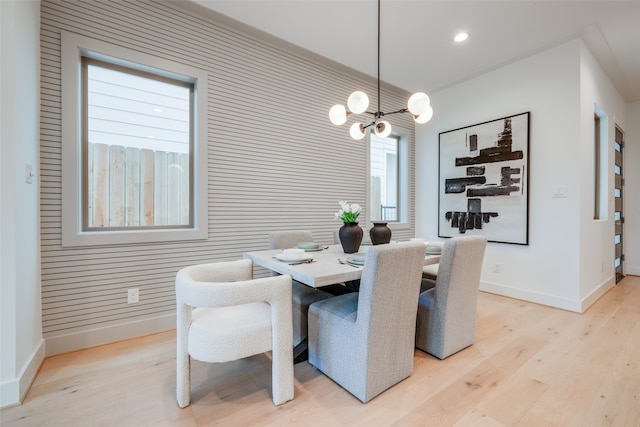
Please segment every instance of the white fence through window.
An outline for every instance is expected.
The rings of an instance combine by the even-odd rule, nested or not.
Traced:
[[[158,151],[113,145],[90,143],[88,153],[88,228],[121,227],[177,226],[190,224],[190,180],[189,154]]]

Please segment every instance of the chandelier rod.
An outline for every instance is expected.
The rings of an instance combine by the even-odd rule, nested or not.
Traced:
[[[380,19],[381,11],[381,0],[378,0],[377,33],[377,89],[378,105],[377,112],[375,116],[376,118],[380,118],[381,107],[380,94],[381,90],[380,89],[380,35],[381,29],[380,31],[381,24],[380,26],[381,18]]]

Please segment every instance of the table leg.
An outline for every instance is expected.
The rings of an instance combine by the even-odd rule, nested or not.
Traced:
[[[308,360],[308,343],[307,339],[304,339],[304,340],[294,347],[293,353],[294,363],[295,364]]]

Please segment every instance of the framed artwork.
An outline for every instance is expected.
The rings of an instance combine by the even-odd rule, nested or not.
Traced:
[[[445,132],[439,133],[439,217],[438,224],[440,237],[451,237],[465,235],[483,235],[490,241],[495,242],[528,245],[529,121],[531,113],[527,112]]]

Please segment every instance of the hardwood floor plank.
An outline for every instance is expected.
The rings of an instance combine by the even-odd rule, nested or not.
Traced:
[[[43,426],[175,426],[194,427],[220,425],[247,426],[422,426],[640,426],[640,277],[628,276],[583,314],[574,313],[485,293],[480,293],[476,344],[442,361],[420,351],[415,351],[414,374],[365,405],[306,362],[295,366],[295,399],[276,408],[271,399],[271,359],[269,353],[223,364],[192,363],[192,405],[184,409],[178,407],[175,398],[175,330],[47,358],[23,404],[1,410],[0,416],[2,427]]]

